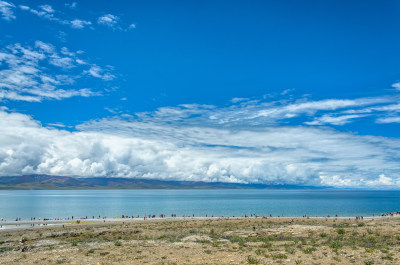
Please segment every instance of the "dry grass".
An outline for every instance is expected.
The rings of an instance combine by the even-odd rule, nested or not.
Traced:
[[[400,219],[381,219],[362,221],[339,219],[271,219],[213,219],[131,221],[122,223],[68,225],[64,227],[47,227],[13,230],[4,230],[0,232],[0,264],[202,264],[400,264]]]

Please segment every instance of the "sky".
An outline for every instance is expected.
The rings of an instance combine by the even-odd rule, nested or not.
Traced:
[[[38,1],[0,0],[0,177],[36,174],[82,177],[117,177],[196,181],[302,185],[354,188],[400,188],[400,19],[400,1],[371,1],[307,1],[206,1],[58,1],[54,0]]]

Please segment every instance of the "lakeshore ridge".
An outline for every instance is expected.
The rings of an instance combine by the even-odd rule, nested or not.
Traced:
[[[80,178],[64,176],[34,175],[23,175],[21,176],[0,177],[0,190],[55,190],[59,189],[63,190],[94,189],[322,189],[330,187],[319,186],[289,185],[281,184],[279,185],[231,183],[217,182],[191,181],[179,181],[151,179],[114,178],[102,177],[94,177]]]

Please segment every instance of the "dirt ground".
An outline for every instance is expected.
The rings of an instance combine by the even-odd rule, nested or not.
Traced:
[[[4,230],[0,230],[0,264],[308,264],[400,264],[400,218],[381,218],[358,221],[351,219],[261,218],[211,218],[205,219],[129,221],[125,222],[105,223],[68,224],[64,226],[52,226]]]

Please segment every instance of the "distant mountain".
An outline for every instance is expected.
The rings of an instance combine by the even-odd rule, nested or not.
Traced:
[[[90,178],[79,178],[60,176],[38,175],[25,175],[23,176],[0,177],[0,189],[5,190],[39,190],[62,189],[320,189],[321,187],[307,186],[285,185],[247,184],[215,182],[187,181],[172,181],[141,179],[119,178],[94,177]]]

